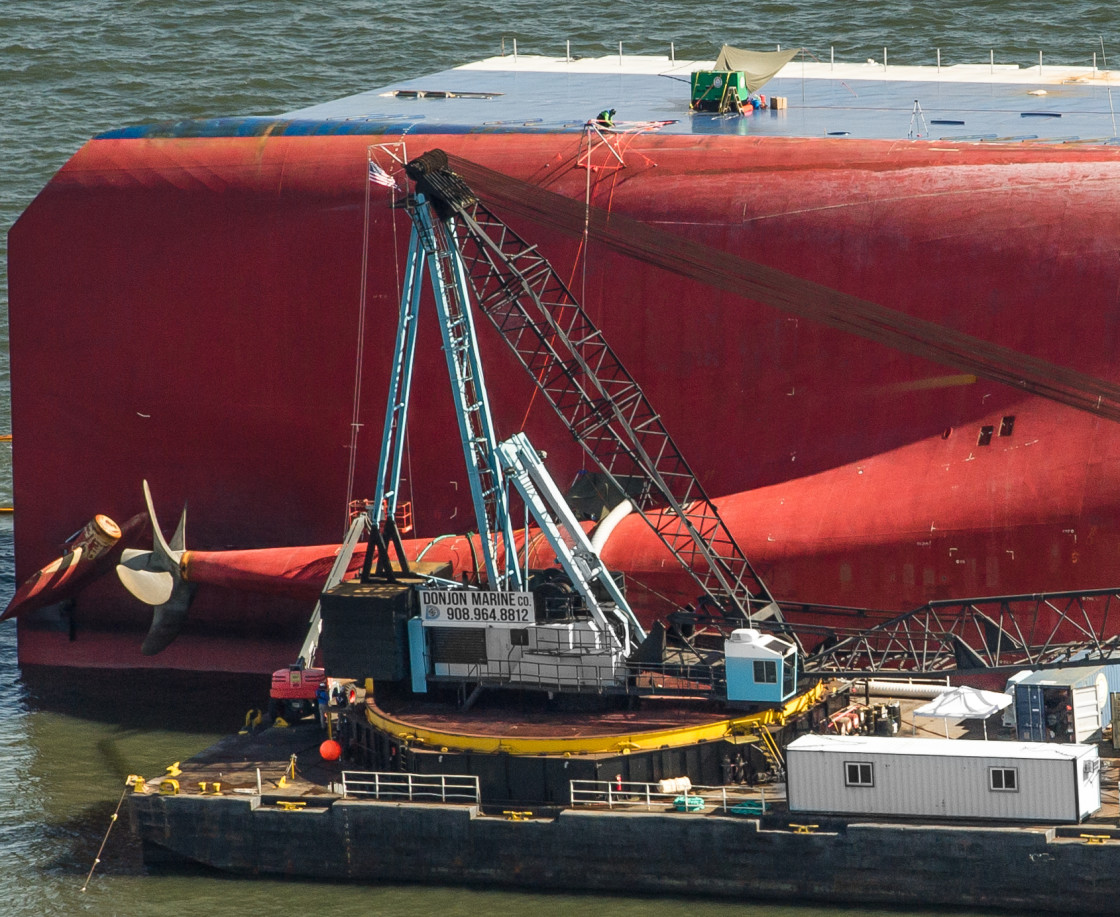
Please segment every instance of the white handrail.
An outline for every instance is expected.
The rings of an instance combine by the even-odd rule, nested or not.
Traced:
[[[591,780],[570,780],[571,807],[620,808],[643,808],[647,811],[670,809],[698,812],[711,809],[738,814],[764,814],[768,809],[765,787],[715,786],[691,786],[687,789],[664,792],[658,783]]]
[[[424,775],[395,772],[342,771],[343,796],[348,797],[401,800],[406,799],[411,802],[436,801],[447,803],[480,804],[481,800],[478,776],[471,775]]]

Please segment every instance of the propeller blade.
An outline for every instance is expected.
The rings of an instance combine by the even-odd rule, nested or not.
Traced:
[[[180,563],[185,552],[186,510],[185,506],[170,544],[165,540],[158,522],[148,482],[144,480],[142,487],[153,532],[153,548],[149,551],[130,549],[125,550],[116,569],[121,582],[132,595],[153,608],[152,622],[141,648],[143,655],[155,655],[165,649],[178,635],[185,623],[196,586],[183,580]]]
[[[170,599],[175,586],[175,579],[171,572],[150,569],[146,567],[135,568],[126,562],[117,566],[117,574],[125,588],[135,597],[146,604],[154,606],[162,605]],[[133,562],[140,561],[136,557]],[[151,552],[146,552],[150,556]]]
[[[154,609],[152,624],[141,648],[142,654],[146,656],[157,655],[175,640],[186,620],[192,591],[189,587],[185,593],[185,603],[178,603],[173,600]],[[177,598],[184,598],[183,594]]]
[[[170,570],[178,566],[179,557],[177,557],[165,540],[156,515],[150,489],[146,478],[143,482],[143,490],[146,504],[153,531],[153,553],[155,557],[158,569]],[[181,523],[185,528],[185,510],[184,519]]]
[[[178,524],[170,543],[171,550],[177,553],[179,560],[185,549],[187,510],[185,503]]]

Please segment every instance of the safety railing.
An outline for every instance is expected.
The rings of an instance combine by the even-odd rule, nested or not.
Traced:
[[[478,776],[468,775],[421,775],[408,773],[384,772],[342,771],[342,796],[383,800],[419,802],[435,802],[465,804],[481,804]]]
[[[555,661],[517,660],[496,660],[481,664],[448,663],[448,672],[442,675],[438,668],[432,680],[449,679],[495,685],[516,684],[552,690],[606,691],[619,688],[625,684],[626,673],[611,654],[601,653],[584,657],[584,661],[568,661],[558,650]],[[549,650],[534,651],[540,656],[549,656]]]
[[[633,687],[642,692],[681,695],[707,695],[717,691],[726,691],[725,668],[721,665],[670,660],[662,663],[628,663]],[[712,656],[723,655],[712,651]]]
[[[760,815],[770,810],[765,789],[757,787],[719,786],[692,786],[686,778],[676,778],[655,783],[617,781],[570,780],[571,804],[573,808],[640,809],[647,811],[709,812],[714,811],[742,815]],[[771,800],[777,795],[771,789]]]

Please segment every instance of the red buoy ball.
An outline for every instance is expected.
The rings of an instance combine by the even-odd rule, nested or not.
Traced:
[[[319,751],[322,759],[328,761],[334,761],[340,758],[342,749],[339,743],[331,738],[321,743]]]

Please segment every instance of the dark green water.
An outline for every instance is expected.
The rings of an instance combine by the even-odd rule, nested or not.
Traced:
[[[556,5],[536,0],[493,0],[484,4],[437,2],[236,2],[232,0],[5,0],[0,5],[0,305],[0,433],[9,431],[6,232],[50,177],[91,135],[114,126],[175,118],[277,113],[497,53],[516,38],[521,53],[561,54],[568,39],[576,55],[616,53],[619,40],[630,53],[665,53],[674,42],[678,58],[712,58],[723,41],[748,47],[803,46],[823,60],[834,46],[838,59],[880,58],[885,45],[894,63],[933,63],[940,47],[944,64],[987,61],[992,49],[998,63],[1036,64],[1041,50],[1049,63],[1087,64],[1120,54],[1120,18],[1114,4],[1079,0],[1067,3],[874,0],[738,3],[641,0]],[[115,826],[89,890],[80,892],[130,772],[158,776],[166,765],[203,748],[230,728],[261,686],[241,682],[175,691],[171,709],[145,689],[126,694],[112,707],[90,703],[99,686],[38,682],[19,673],[14,626],[0,624],[0,914],[213,915],[321,913],[331,915],[581,915],[741,915],[814,917],[865,910],[598,896],[535,895],[498,891],[386,886],[362,887],[146,874],[123,823]],[[13,587],[11,518],[0,516],[0,605]],[[11,504],[10,446],[0,443],[0,506]],[[719,850],[681,850],[681,870],[697,867]]]

